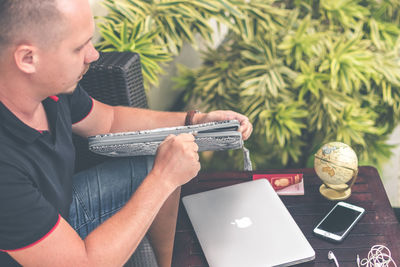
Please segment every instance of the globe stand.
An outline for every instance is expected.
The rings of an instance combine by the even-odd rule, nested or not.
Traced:
[[[339,201],[340,200],[344,200],[350,197],[351,193],[351,188],[354,184],[356,180],[358,174],[358,170],[356,170],[353,175],[349,182],[344,184],[333,185],[325,183],[320,186],[319,190],[322,196],[323,196],[329,200]]]
[[[320,192],[322,196],[323,196],[329,200],[344,200],[351,196],[351,188],[349,188],[343,191],[339,191],[332,189],[328,187],[324,184],[322,184],[319,189]]]

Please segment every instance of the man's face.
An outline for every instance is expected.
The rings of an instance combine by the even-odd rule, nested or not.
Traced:
[[[77,84],[89,67],[90,63],[98,59],[99,54],[94,48],[92,42],[94,27],[93,19],[89,4],[87,0],[59,0],[59,8],[65,18],[63,28],[63,35],[60,42],[53,47],[40,49],[39,54],[39,63],[38,76],[43,86],[44,94],[53,95],[61,93],[72,93]]]

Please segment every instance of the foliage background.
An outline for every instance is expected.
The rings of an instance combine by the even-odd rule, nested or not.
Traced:
[[[104,0],[110,15],[99,18],[99,27],[103,40],[98,46],[103,50],[134,51],[140,53],[147,87],[158,83],[158,77],[162,72],[162,64],[169,61],[180,52],[183,43],[187,42],[197,47],[197,35],[209,46],[202,53],[204,63],[199,69],[190,69],[180,65],[180,75],[176,79],[177,88],[184,88],[183,102],[191,106],[201,105],[203,111],[218,109],[234,109],[247,115],[254,124],[254,134],[245,145],[250,149],[253,163],[257,169],[311,166],[314,152],[323,144],[330,141],[342,141],[352,146],[356,151],[362,164],[378,166],[390,156],[390,146],[386,144],[387,137],[400,120],[400,3],[396,0],[295,0],[291,1],[263,0],[181,0]],[[203,154],[203,168],[210,169],[242,168],[242,154],[238,151]],[[216,48],[212,48],[212,20],[229,29],[224,41]],[[226,153],[236,160],[226,161]]]

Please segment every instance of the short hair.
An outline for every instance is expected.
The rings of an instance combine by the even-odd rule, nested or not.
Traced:
[[[61,27],[55,26],[62,21],[62,15],[57,6],[58,0],[0,0],[0,52],[5,48],[11,45],[24,41],[37,41],[42,45],[52,43],[60,38],[60,34],[57,34]]]

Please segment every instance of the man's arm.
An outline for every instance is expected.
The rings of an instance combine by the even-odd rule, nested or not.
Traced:
[[[187,182],[196,175],[200,168],[197,152],[198,148],[194,141],[194,137],[188,133],[177,136],[169,136],[160,146],[155,161],[154,168],[122,209],[93,231],[83,241],[70,225],[63,218],[54,231],[43,240],[31,247],[13,252],[8,252],[14,259],[24,266],[121,266],[125,263],[136,248],[148,229],[163,204],[172,192],[181,185]]]
[[[24,266],[120,266],[128,259],[146,233],[158,212],[167,198],[181,185],[187,182],[196,175],[200,168],[198,149],[191,134],[184,134],[177,136],[170,136],[159,146],[153,169],[124,207],[117,213],[93,231],[83,241],[67,222],[63,219],[52,233],[39,243],[31,247],[19,251],[9,252],[11,256]],[[186,113],[168,113],[124,107],[111,107],[94,100],[94,105],[90,114],[82,121],[73,126],[74,131],[84,136],[88,136],[101,133],[138,130],[177,125],[183,125]],[[217,120],[238,119],[241,123],[241,129],[244,138],[251,134],[251,126],[246,117],[231,111],[218,111],[194,116],[194,123],[200,123]]]
[[[184,125],[186,113],[182,112],[164,112],[130,107],[116,106],[110,106],[97,101],[93,99],[94,105],[90,114],[83,120],[73,126],[73,131],[82,136],[86,137],[99,134],[141,130]],[[196,124],[210,122],[214,121],[231,120],[235,119],[239,121],[241,125],[239,130],[242,134],[244,140],[248,139],[252,131],[252,125],[246,116],[232,111],[227,111],[220,110],[207,113],[198,113],[193,116],[193,123]]]
[[[73,125],[73,131],[78,134],[85,137],[98,134],[142,130],[173,126],[183,125],[185,119],[186,113],[180,112],[165,112],[139,108],[120,106],[109,106],[93,99],[93,108],[89,115],[83,120]]]

